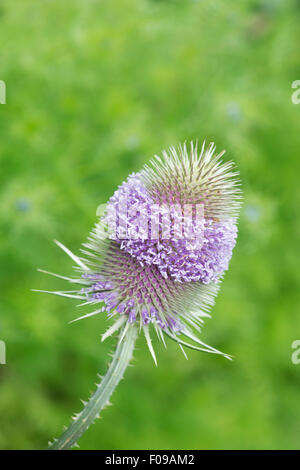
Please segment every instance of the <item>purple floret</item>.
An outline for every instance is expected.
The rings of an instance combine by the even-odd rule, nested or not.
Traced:
[[[112,214],[117,214],[117,222],[121,220],[127,220],[127,238],[120,237],[117,230],[111,233],[111,238],[117,241],[123,249],[139,262],[141,266],[148,266],[155,265],[164,278],[169,278],[177,282],[200,282],[204,284],[217,281],[227,269],[236,242],[237,230],[234,219],[221,220],[203,219],[196,219],[192,215],[188,221],[193,238],[176,238],[175,227],[180,217],[176,211],[173,214],[169,231],[169,238],[163,238],[166,231],[165,221],[160,216],[158,231],[160,238],[152,240],[151,225],[144,221],[149,221],[152,206],[152,201],[138,174],[129,177],[127,181],[115,192],[108,204],[108,215],[104,221],[112,225]],[[126,205],[122,204],[126,196]],[[139,238],[133,235],[139,232]]]

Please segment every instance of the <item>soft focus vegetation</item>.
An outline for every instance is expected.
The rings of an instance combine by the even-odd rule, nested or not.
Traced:
[[[215,306],[203,332],[203,340],[235,356],[234,361],[191,351],[187,362],[178,347],[169,341],[167,351],[155,340],[159,363],[156,369],[142,338],[138,342],[135,360],[112,399],[114,406],[107,409],[80,441],[81,449],[160,449],[299,448],[300,426],[300,367],[291,363],[291,343],[300,336],[299,283],[299,237],[300,107],[291,103],[291,83],[300,77],[299,33],[300,1],[283,0],[255,1],[193,0],[115,0],[111,2],[92,0],[0,1],[0,79],[7,83],[7,105],[0,105],[1,218],[0,251],[0,338],[7,344],[7,365],[0,366],[0,449],[45,449],[48,440],[60,433],[73,412],[81,409],[80,399],[87,399],[99,372],[103,374],[116,339],[100,344],[100,335],[109,324],[104,315],[68,325],[82,310],[76,301],[34,293],[30,289],[69,289],[64,282],[36,272],[38,267],[70,276],[73,263],[52,243],[55,237],[77,253],[96,220],[96,209],[131,172],[137,171],[152,155],[177,142],[192,139],[215,141],[219,150],[227,149],[226,158],[236,160],[243,181],[244,199],[238,244]]]

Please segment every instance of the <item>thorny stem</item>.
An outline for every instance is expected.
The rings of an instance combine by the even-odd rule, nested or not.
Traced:
[[[132,357],[138,328],[134,325],[130,325],[123,340],[119,341],[111,363],[106,374],[103,378],[97,389],[86,404],[84,408],[74,419],[70,426],[64,431],[62,435],[49,446],[49,450],[62,450],[72,448],[77,442],[77,441],[89,427],[105,406],[109,404],[109,399],[118,384],[123,377],[125,371]],[[121,330],[120,339],[122,334]]]

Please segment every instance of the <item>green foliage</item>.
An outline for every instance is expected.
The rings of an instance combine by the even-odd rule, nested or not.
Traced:
[[[54,0],[14,2],[3,0],[0,5],[1,78],[6,84],[6,105],[0,105],[1,218],[0,247],[0,338],[7,343],[7,365],[0,365],[0,449],[44,448],[52,437],[59,435],[72,414],[82,408],[78,398],[87,399],[94,387],[97,372],[104,373],[115,340],[100,345],[100,335],[110,322],[101,316],[68,325],[79,313],[76,301],[30,292],[30,288],[54,290],[68,288],[64,282],[35,272],[37,267],[67,275],[72,272],[72,263],[51,241],[56,237],[76,253],[96,220],[96,209],[132,171],[137,171],[155,153],[179,141],[194,139],[215,141],[219,150],[227,149],[226,157],[236,161],[243,181],[244,199],[238,244],[212,314],[203,331],[203,340],[236,357],[233,362],[191,351],[187,362],[177,346],[169,341],[167,351],[155,341],[159,363],[156,369],[142,338],[138,342],[133,369],[129,368],[102,420],[93,425],[80,441],[81,448],[114,449],[299,448],[299,405],[300,365],[291,364],[291,342],[300,338],[299,281],[299,192],[300,106],[291,104],[291,83],[299,77],[299,32],[300,6],[298,1],[151,0],[79,1]]]

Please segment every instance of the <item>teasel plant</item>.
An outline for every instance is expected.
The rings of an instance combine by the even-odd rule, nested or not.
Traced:
[[[60,291],[38,291],[81,300],[81,305],[92,307],[91,311],[72,321],[76,321],[97,315],[106,315],[112,323],[102,336],[102,341],[118,332],[117,345],[106,373],[100,380],[96,390],[80,412],[74,415],[70,426],[65,429],[61,436],[49,444],[49,449],[56,450],[70,449],[76,445],[78,440],[109,403],[110,398],[131,360],[137,336],[142,333],[156,366],[157,361],[151,338],[153,331],[166,347],[166,337],[176,342],[187,359],[186,348],[222,356],[231,360],[230,356],[203,342],[200,338],[201,327],[211,308],[232,255],[237,235],[237,221],[241,203],[241,190],[237,171],[233,162],[222,162],[224,151],[216,155],[214,144],[204,145],[198,150],[198,144],[192,142],[188,145],[184,144],[162,152],[162,157],[156,156],[137,173],[132,174],[121,184],[107,203],[98,210],[99,219],[83,246],[79,257],[59,242],[55,242],[76,264],[74,277],[67,277],[41,270],[45,273],[64,279],[74,286],[74,290]]]

